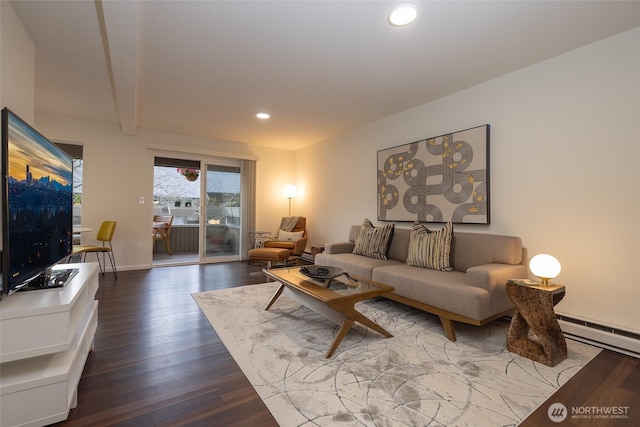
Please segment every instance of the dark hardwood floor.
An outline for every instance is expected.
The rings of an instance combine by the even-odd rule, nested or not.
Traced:
[[[145,270],[120,272],[116,281],[109,272],[102,278],[97,297],[99,301],[99,321],[94,351],[89,355],[78,390],[78,406],[70,412],[68,420],[57,424],[61,426],[222,426],[277,426],[276,422],[222,343],[216,333],[191,297],[194,292],[261,283],[265,281],[260,265],[249,265],[245,261],[219,264],[162,267]],[[640,364],[637,359],[604,350],[600,355],[559,390],[548,402],[559,401],[567,405],[606,405],[597,397],[606,394],[611,405],[629,406],[634,418],[627,424],[561,424],[590,426],[613,425],[631,426],[640,425]],[[523,426],[551,425],[544,404],[524,422]]]
[[[102,278],[97,296],[99,303],[99,320],[93,352],[89,355],[79,387],[77,408],[72,410],[67,421],[57,424],[67,426],[174,426],[189,425],[212,426],[278,426],[274,419],[226,349],[209,323],[191,297],[194,292],[266,282],[263,274],[257,274],[263,267],[248,265],[245,261],[203,266],[196,265],[156,268],[145,270],[119,272],[117,281],[108,273]]]
[[[564,385],[558,390],[542,405],[520,424],[521,427],[537,427],[546,425],[599,427],[612,426],[631,427],[640,426],[640,359],[622,355],[608,350],[604,350]],[[560,423],[550,422],[549,407],[556,403],[560,403],[565,406],[567,418]]]

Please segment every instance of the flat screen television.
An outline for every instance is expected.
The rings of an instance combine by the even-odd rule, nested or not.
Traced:
[[[75,272],[73,268],[52,272],[50,267],[69,256],[72,251],[73,227],[72,223],[73,175],[72,158],[61,150],[19,117],[5,107],[1,112],[2,124],[2,261],[2,286],[4,294],[11,294],[17,290],[40,289],[62,286]]]

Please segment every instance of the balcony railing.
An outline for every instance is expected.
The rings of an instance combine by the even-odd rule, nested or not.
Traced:
[[[207,215],[206,232],[207,256],[226,255],[237,253],[239,247],[240,207],[209,207],[206,211]],[[171,238],[171,247],[173,252],[197,252],[199,247],[199,208],[191,207],[154,207],[154,215],[173,215]],[[161,253],[165,252],[164,245],[156,245],[155,251]]]

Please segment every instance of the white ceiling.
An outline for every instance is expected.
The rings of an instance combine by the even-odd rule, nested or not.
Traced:
[[[13,7],[36,44],[35,113],[48,113],[119,124],[124,134],[134,134],[139,129],[152,129],[194,136],[289,149],[301,148],[376,120],[434,100],[595,41],[640,25],[640,1],[486,1],[414,1],[420,11],[416,22],[405,28],[394,28],[386,23],[388,11],[401,1],[106,1],[12,0]],[[272,115],[268,121],[259,121],[254,114],[264,110]]]

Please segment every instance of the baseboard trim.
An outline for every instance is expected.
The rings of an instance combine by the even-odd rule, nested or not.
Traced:
[[[608,349],[640,359],[640,334],[636,334],[628,331],[624,331],[564,316],[558,315],[558,322],[562,330],[567,337],[572,339]]]

